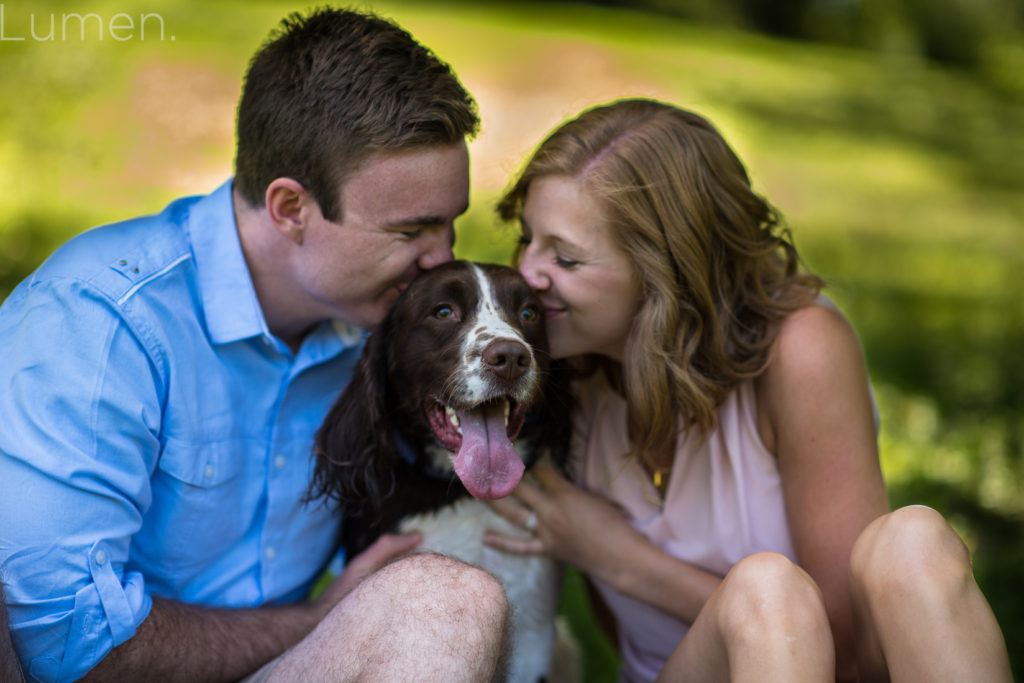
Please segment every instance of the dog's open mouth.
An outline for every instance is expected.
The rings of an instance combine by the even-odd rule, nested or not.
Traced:
[[[469,409],[454,409],[431,396],[426,402],[425,410],[435,434],[442,446],[455,454],[454,461],[455,472],[471,495],[481,499],[501,498],[510,494],[518,484],[523,474],[524,464],[512,444],[525,422],[525,410],[518,403],[507,397],[496,398]]]

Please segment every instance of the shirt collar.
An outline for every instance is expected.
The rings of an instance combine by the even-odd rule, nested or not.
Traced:
[[[212,341],[218,345],[260,335],[270,336],[243,254],[234,213],[232,197],[232,181],[228,180],[216,190],[193,205],[188,220],[187,229],[196,266],[206,324]]]
[[[364,330],[337,320],[328,320],[320,323],[306,336],[295,359],[295,372],[301,372],[306,368],[326,361],[349,349],[354,349],[357,354],[361,351],[363,342],[367,334]],[[277,342],[278,348],[284,353],[288,352],[283,343]]]

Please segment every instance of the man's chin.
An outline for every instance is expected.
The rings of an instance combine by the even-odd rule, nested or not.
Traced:
[[[384,318],[391,307],[397,300],[403,291],[408,287],[408,283],[402,282],[393,285],[379,294],[374,302],[355,313],[358,320],[347,321],[364,329],[371,330],[378,326]]]
[[[406,287],[404,284],[400,286],[396,285],[384,292],[376,301],[373,311],[374,323],[371,327],[376,327],[384,318],[391,307],[392,307]]]
[[[391,287],[381,298],[381,303],[385,312],[394,304],[408,286],[408,283],[402,282]]]

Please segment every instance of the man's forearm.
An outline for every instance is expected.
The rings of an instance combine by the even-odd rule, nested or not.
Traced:
[[[134,636],[111,651],[86,677],[86,681],[127,681],[150,680],[173,681],[236,681],[251,673],[299,641],[315,627],[321,616],[313,602],[300,605],[246,609],[222,609],[206,608],[155,598],[153,608]]]
[[[0,581],[0,680],[16,682],[23,680],[20,666],[10,635],[5,596],[2,581]]]

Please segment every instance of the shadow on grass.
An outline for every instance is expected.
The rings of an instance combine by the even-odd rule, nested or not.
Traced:
[[[961,170],[960,181],[989,189],[1020,190],[1024,185],[1024,103],[1019,96],[1000,93],[950,71],[939,77],[919,68],[876,70],[859,81],[853,75],[839,91],[825,95],[817,93],[799,103],[787,98],[768,99],[750,90],[724,98],[759,122],[784,130],[829,131],[847,138],[866,141],[912,143],[955,163]]]
[[[896,291],[860,285],[858,289],[858,301],[850,307],[867,353],[873,378],[897,386],[906,391],[932,397],[944,417],[953,419],[1003,416],[1012,422],[1024,414],[1024,328],[1020,321],[1019,306],[1009,301],[980,301],[972,297],[935,296],[925,292]],[[1021,453],[1020,442],[1013,451]]]

